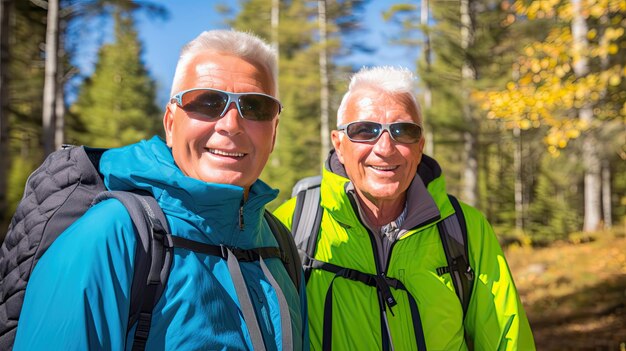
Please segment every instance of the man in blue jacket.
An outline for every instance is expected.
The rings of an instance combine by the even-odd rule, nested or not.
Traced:
[[[171,101],[167,105],[164,115],[165,141],[158,137],[103,153],[99,167],[109,190],[142,190],[150,192],[162,207],[172,234],[206,244],[244,250],[278,245],[263,216],[265,205],[276,197],[277,192],[258,179],[273,149],[281,106],[277,99],[276,55],[267,44],[253,35],[230,30],[216,30],[203,33],[182,49],[174,78]],[[127,326],[136,239],[133,224],[124,206],[116,200],[106,200],[94,206],[55,241],[37,264],[29,281],[17,331],[14,350],[129,350],[133,344],[134,326]],[[278,350],[292,347],[285,344],[285,334],[290,330],[293,350],[308,349],[308,330],[304,289],[298,292],[281,261],[277,258],[235,263],[220,257],[175,248],[170,276],[162,296],[154,309],[146,350],[248,350],[255,349]],[[284,295],[288,309],[282,308],[278,295]],[[237,281],[240,276],[245,282],[243,294]],[[244,310],[252,304],[252,318]]]

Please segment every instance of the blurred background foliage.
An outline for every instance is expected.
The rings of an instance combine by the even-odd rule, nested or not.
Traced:
[[[384,45],[419,47],[415,60],[419,81],[415,89],[423,109],[427,141],[426,151],[440,162],[447,179],[448,191],[485,212],[504,242],[539,245],[605,230],[626,228],[626,18],[626,3],[622,0],[525,1],[521,0],[467,0],[433,1],[425,0],[391,4],[380,14],[395,30],[394,39]],[[46,156],[64,142],[101,147],[116,147],[161,133],[163,110],[156,101],[156,84],[142,60],[142,47],[133,18],[138,12],[167,21],[167,9],[148,1],[112,0],[31,0],[25,1],[1,0],[0,123],[0,212],[3,228],[7,228],[28,176]],[[279,53],[279,98],[286,107],[281,117],[277,145],[261,178],[282,192],[269,207],[273,208],[290,197],[292,185],[302,177],[319,174],[330,145],[328,134],[335,124],[335,115],[350,73],[359,68],[343,64],[345,57],[356,52],[367,54],[370,50],[363,13],[369,1],[343,0],[240,0],[236,6],[214,5],[227,26],[256,33],[276,47]],[[86,75],[74,65],[83,39],[76,24],[107,19],[114,23],[113,40],[100,46],[94,71]]]

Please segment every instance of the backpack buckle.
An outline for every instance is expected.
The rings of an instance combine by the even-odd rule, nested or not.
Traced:
[[[153,238],[158,241],[162,243],[164,248],[169,249],[173,248],[174,246],[172,235],[168,234],[163,234],[167,232],[161,232],[155,231],[153,234]]]
[[[345,268],[336,273],[342,277],[350,280],[359,281],[359,275],[357,271],[352,269]]]
[[[220,245],[222,255],[225,260],[228,256],[228,250],[232,253],[238,261],[249,262],[255,261],[259,259],[260,255],[253,250],[249,249],[242,249]]]

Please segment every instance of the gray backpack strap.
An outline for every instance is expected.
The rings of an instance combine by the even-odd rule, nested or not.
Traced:
[[[320,190],[321,176],[315,176],[302,179],[294,186],[293,193],[296,194],[296,203],[293,215],[292,228],[291,228],[304,270],[305,276],[307,282],[311,271],[311,266],[315,252],[323,213],[323,209],[320,205]]]
[[[262,335],[253,305],[248,292],[247,284],[245,283],[238,260],[229,248],[227,251],[227,264],[235,289],[239,303],[250,337],[252,345],[254,350],[262,351],[266,350]]]
[[[447,273],[451,275],[455,289],[463,307],[464,314],[466,313],[469,303],[473,286],[474,276],[473,270],[469,264],[469,259],[467,239],[467,229],[463,213],[458,202],[455,197],[448,195],[455,209],[455,213],[437,224],[446,257],[449,266],[436,268],[439,275]]]
[[[301,264],[295,244],[290,232],[285,225],[272,214],[265,209],[264,217],[278,243],[280,249],[283,254],[283,263],[295,286],[299,295],[301,282]],[[276,292],[280,311],[282,330],[282,350],[293,350],[293,333],[289,308],[284,293],[264,262],[263,257],[258,258],[262,269],[268,280]]]
[[[109,198],[114,198],[120,201],[126,208],[135,226],[138,240],[135,254],[133,282],[131,288],[131,299],[128,326],[128,332],[136,322],[137,326],[135,332],[132,350],[144,350],[149,334],[153,308],[160,298],[168,279],[172,260],[173,246],[168,240],[169,229],[166,218],[153,195],[133,193],[121,191],[107,191],[99,194],[94,200],[94,204]]]
[[[437,224],[440,236],[446,257],[448,266],[437,268],[437,273],[441,275],[448,273],[451,275],[454,287],[463,308],[463,314],[465,318],[471,297],[475,275],[469,261],[468,238],[467,228],[464,215],[458,200],[454,196],[448,195],[449,198],[456,212]],[[471,341],[466,332],[466,340],[470,349],[473,349]]]

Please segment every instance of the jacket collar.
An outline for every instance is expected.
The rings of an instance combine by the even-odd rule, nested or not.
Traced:
[[[149,140],[107,151],[103,155],[100,166],[107,188],[111,190],[132,190],[139,189],[148,191],[153,194],[166,214],[171,220],[181,224],[185,229],[173,234],[189,237],[194,240],[245,248],[257,246],[262,239],[257,230],[262,223],[264,206],[276,197],[277,191],[258,179],[251,187],[247,201],[243,202],[243,188],[234,185],[207,183],[184,175],[174,162],[171,150],[162,139],[155,137]],[[240,225],[240,213],[243,214],[243,230]]]

